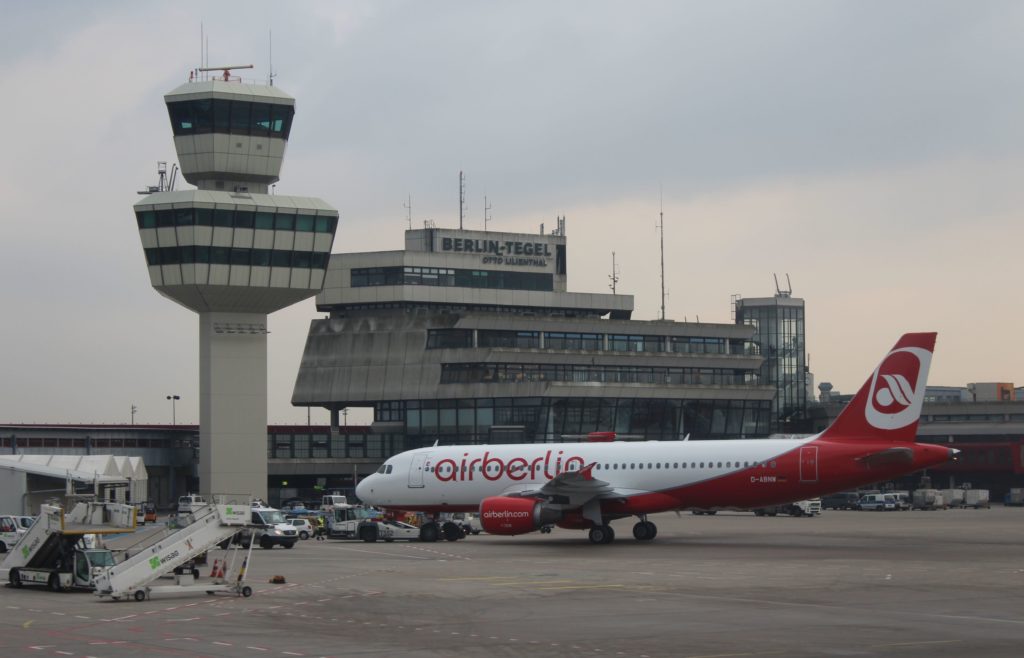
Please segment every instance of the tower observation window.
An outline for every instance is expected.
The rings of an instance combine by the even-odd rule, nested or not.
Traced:
[[[235,210],[224,208],[186,208],[170,210],[141,210],[136,212],[138,228],[164,228],[178,226],[212,226],[228,228],[252,228],[268,230],[293,230],[307,232],[333,233],[337,225],[337,217],[300,214],[296,215],[294,210],[278,212],[254,212],[250,210]]]
[[[290,105],[234,100],[206,98],[168,103],[168,109],[173,131],[176,136],[181,135],[216,133],[226,134],[277,137],[288,139],[294,114],[294,107]]]

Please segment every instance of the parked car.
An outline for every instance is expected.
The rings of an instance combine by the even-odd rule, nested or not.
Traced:
[[[822,509],[851,510],[856,510],[861,496],[855,492],[841,492],[822,497],[821,502]]]
[[[31,516],[16,516],[15,518],[18,522],[20,526],[26,529],[31,528],[37,517]]]
[[[895,511],[897,507],[896,497],[892,494],[868,494],[861,497],[858,503],[857,509],[868,511]]]
[[[287,517],[286,521],[295,527],[299,537],[302,540],[307,540],[315,534],[315,528],[308,518]]]

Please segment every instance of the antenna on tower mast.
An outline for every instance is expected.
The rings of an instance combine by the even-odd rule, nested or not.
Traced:
[[[484,201],[484,231],[487,231],[487,227],[488,223],[491,219],[488,213],[493,207],[489,205],[487,196],[485,194]]]
[[[665,282],[664,259],[664,230],[663,207],[663,193],[659,185],[659,202],[660,206],[659,217],[660,241],[661,265],[661,320],[666,320],[665,303]]]
[[[463,221],[466,208],[465,201],[465,179],[463,171],[460,170],[459,175],[459,196],[460,202],[459,227],[461,231],[463,228]]]
[[[407,213],[406,217],[408,224],[409,230],[412,230],[412,212],[411,193],[408,197],[407,203],[403,203],[403,207],[407,209]]]
[[[613,293],[616,294],[616,286],[619,279],[619,270],[616,264],[615,256],[617,256],[613,250],[612,255],[612,272],[609,276],[610,282],[611,280],[610,287]]]
[[[273,86],[273,81],[275,74],[273,70],[272,59],[272,30],[268,30],[268,86]]]

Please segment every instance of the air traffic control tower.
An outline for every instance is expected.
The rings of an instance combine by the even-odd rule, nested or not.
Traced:
[[[241,66],[193,71],[189,81],[165,95],[182,175],[198,189],[183,191],[157,190],[133,205],[152,285],[159,293],[199,314],[200,491],[204,493],[248,493],[266,499],[267,485],[267,315],[321,291],[338,220],[338,212],[320,199],[267,194],[269,186],[277,182],[294,114],[295,99],[273,86],[250,84],[230,74]],[[214,79],[200,79],[212,70],[223,72]]]

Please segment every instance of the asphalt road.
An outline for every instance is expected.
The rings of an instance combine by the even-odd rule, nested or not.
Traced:
[[[561,530],[512,538],[479,535],[454,543],[301,542],[293,549],[254,550],[248,581],[256,591],[250,599],[224,595],[165,595],[142,602],[102,602],[90,593],[53,593],[41,589],[0,587],[0,655],[5,656],[385,656],[678,656],[717,658],[746,656],[1017,657],[1024,654],[1024,509],[995,507],[990,510],[955,510],[932,512],[826,512],[818,518],[759,517],[740,513],[712,516],[658,515],[659,535],[651,544],[632,541],[629,520],[615,523],[619,539],[607,546],[591,546],[583,532]],[[286,585],[269,584],[273,574],[285,575]]]

